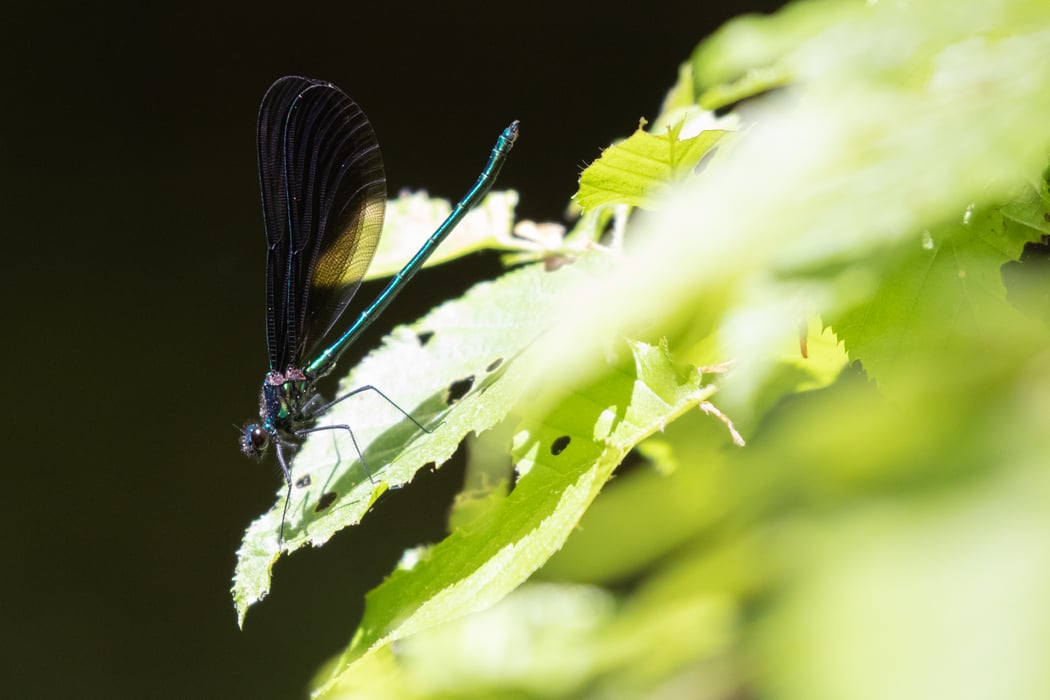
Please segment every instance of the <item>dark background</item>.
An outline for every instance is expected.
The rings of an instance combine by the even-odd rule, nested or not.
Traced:
[[[569,4],[565,3],[371,4],[364,13],[348,0],[328,7],[196,4],[119,10],[114,4],[4,8],[0,129],[3,322],[5,503],[0,694],[12,698],[302,697],[312,672],[347,643],[361,614],[364,593],[381,581],[405,547],[440,538],[448,505],[463,473],[454,463],[381,500],[361,526],[338,536],[322,550],[302,552],[276,566],[273,592],[238,631],[229,591],[235,553],[245,526],[271,505],[281,476],[272,461],[258,465],[238,454],[236,425],[253,416],[266,361],[262,324],[263,236],[255,170],[254,123],[259,99],[272,80],[290,72],[331,80],[367,111],[382,145],[391,194],[406,186],[457,199],[474,180],[499,132],[512,118],[521,119],[522,136],[497,186],[520,190],[519,217],[560,221],[581,169],[614,139],[630,134],[641,116],[652,118],[697,41],[735,13],[773,9],[780,2]],[[396,323],[413,319],[438,302],[499,271],[497,257],[481,255],[423,273],[342,364],[347,368]]]

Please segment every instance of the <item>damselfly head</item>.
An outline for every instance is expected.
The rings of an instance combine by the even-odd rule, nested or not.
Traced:
[[[267,431],[261,426],[257,424],[249,424],[244,428],[240,437],[240,443],[242,452],[248,456],[257,459],[261,459],[265,454],[270,442],[270,437]]]

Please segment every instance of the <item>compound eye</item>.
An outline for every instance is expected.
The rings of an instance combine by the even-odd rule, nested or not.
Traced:
[[[249,438],[252,446],[255,450],[259,451],[267,446],[269,439],[268,433],[261,427],[256,426],[251,429],[249,434]]]

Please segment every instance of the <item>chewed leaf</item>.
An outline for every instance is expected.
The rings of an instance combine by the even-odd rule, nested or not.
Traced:
[[[580,187],[573,199],[586,211],[605,204],[624,204],[643,207],[652,205],[654,195],[670,185],[682,180],[711,148],[717,144],[727,132],[723,130],[709,129],[689,138],[680,139],[681,124],[658,135],[649,134],[640,128],[628,139],[605,150],[601,157],[584,170],[580,180]]]
[[[937,346],[948,330],[957,335],[977,339],[991,352],[1000,337],[999,325],[1011,322],[1015,311],[1007,302],[1000,269],[1003,263],[1020,257],[1023,244],[1028,240],[1040,240],[1040,229],[1017,226],[1007,228],[999,211],[967,211],[961,221],[915,237],[911,244],[901,246],[886,259],[883,282],[866,303],[858,306],[834,321],[832,325],[853,358],[862,358],[867,372],[885,388],[906,385],[920,347]],[[944,347],[946,357],[952,347]],[[906,334],[894,328],[907,328]]]
[[[424,432],[375,391],[366,390],[333,406],[318,425],[349,425],[374,482],[362,466],[349,433],[343,429],[317,431],[307,438],[292,464],[293,487],[284,528],[284,543],[278,542],[286,488],[279,487],[275,506],[249,526],[239,551],[233,593],[241,622],[249,606],[266,596],[270,586],[270,570],[282,552],[291,552],[308,544],[319,547],[341,528],[356,524],[385,489],[405,484],[421,469],[441,465],[451,456],[467,432],[483,432],[504,418],[526,385],[524,366],[516,358],[547,328],[556,292],[585,274],[585,264],[576,264],[551,273],[542,266],[525,267],[494,282],[478,284],[461,299],[440,306],[411,327],[397,327],[377,350],[369,355],[340,383],[339,396],[364,386],[375,386],[428,430]]]
[[[513,453],[521,477],[511,494],[485,511],[430,550],[412,569],[399,570],[368,596],[365,616],[355,640],[320,691],[321,695],[344,684],[359,685],[370,666],[369,658],[388,644],[419,631],[491,606],[517,587],[561,547],[609,477],[634,445],[710,396],[715,387],[703,384],[701,375],[695,368],[674,364],[664,348],[628,341],[623,356],[606,364],[600,376],[586,386],[570,388],[541,387],[548,398],[517,407],[524,415],[516,435]],[[534,405],[547,407],[533,412]]]

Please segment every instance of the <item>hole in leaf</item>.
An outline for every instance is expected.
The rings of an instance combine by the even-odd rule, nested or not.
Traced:
[[[499,357],[492,362],[485,368],[487,372],[493,372],[501,366],[503,362],[503,358]]]
[[[570,443],[571,439],[569,436],[561,436],[554,440],[550,448],[552,455],[558,456],[567,448]]]
[[[469,392],[473,385],[474,381],[473,374],[463,379],[455,381],[450,385],[448,391],[447,404],[450,405],[460,400]]]
[[[330,491],[322,494],[315,508],[315,512],[322,512],[332,505],[338,497],[336,492]]]
[[[417,336],[420,346],[426,346],[433,337],[434,334],[433,331],[423,331],[419,333],[418,332]]]
[[[295,488],[305,488],[311,484],[311,479],[309,475],[305,475],[295,481]]]

